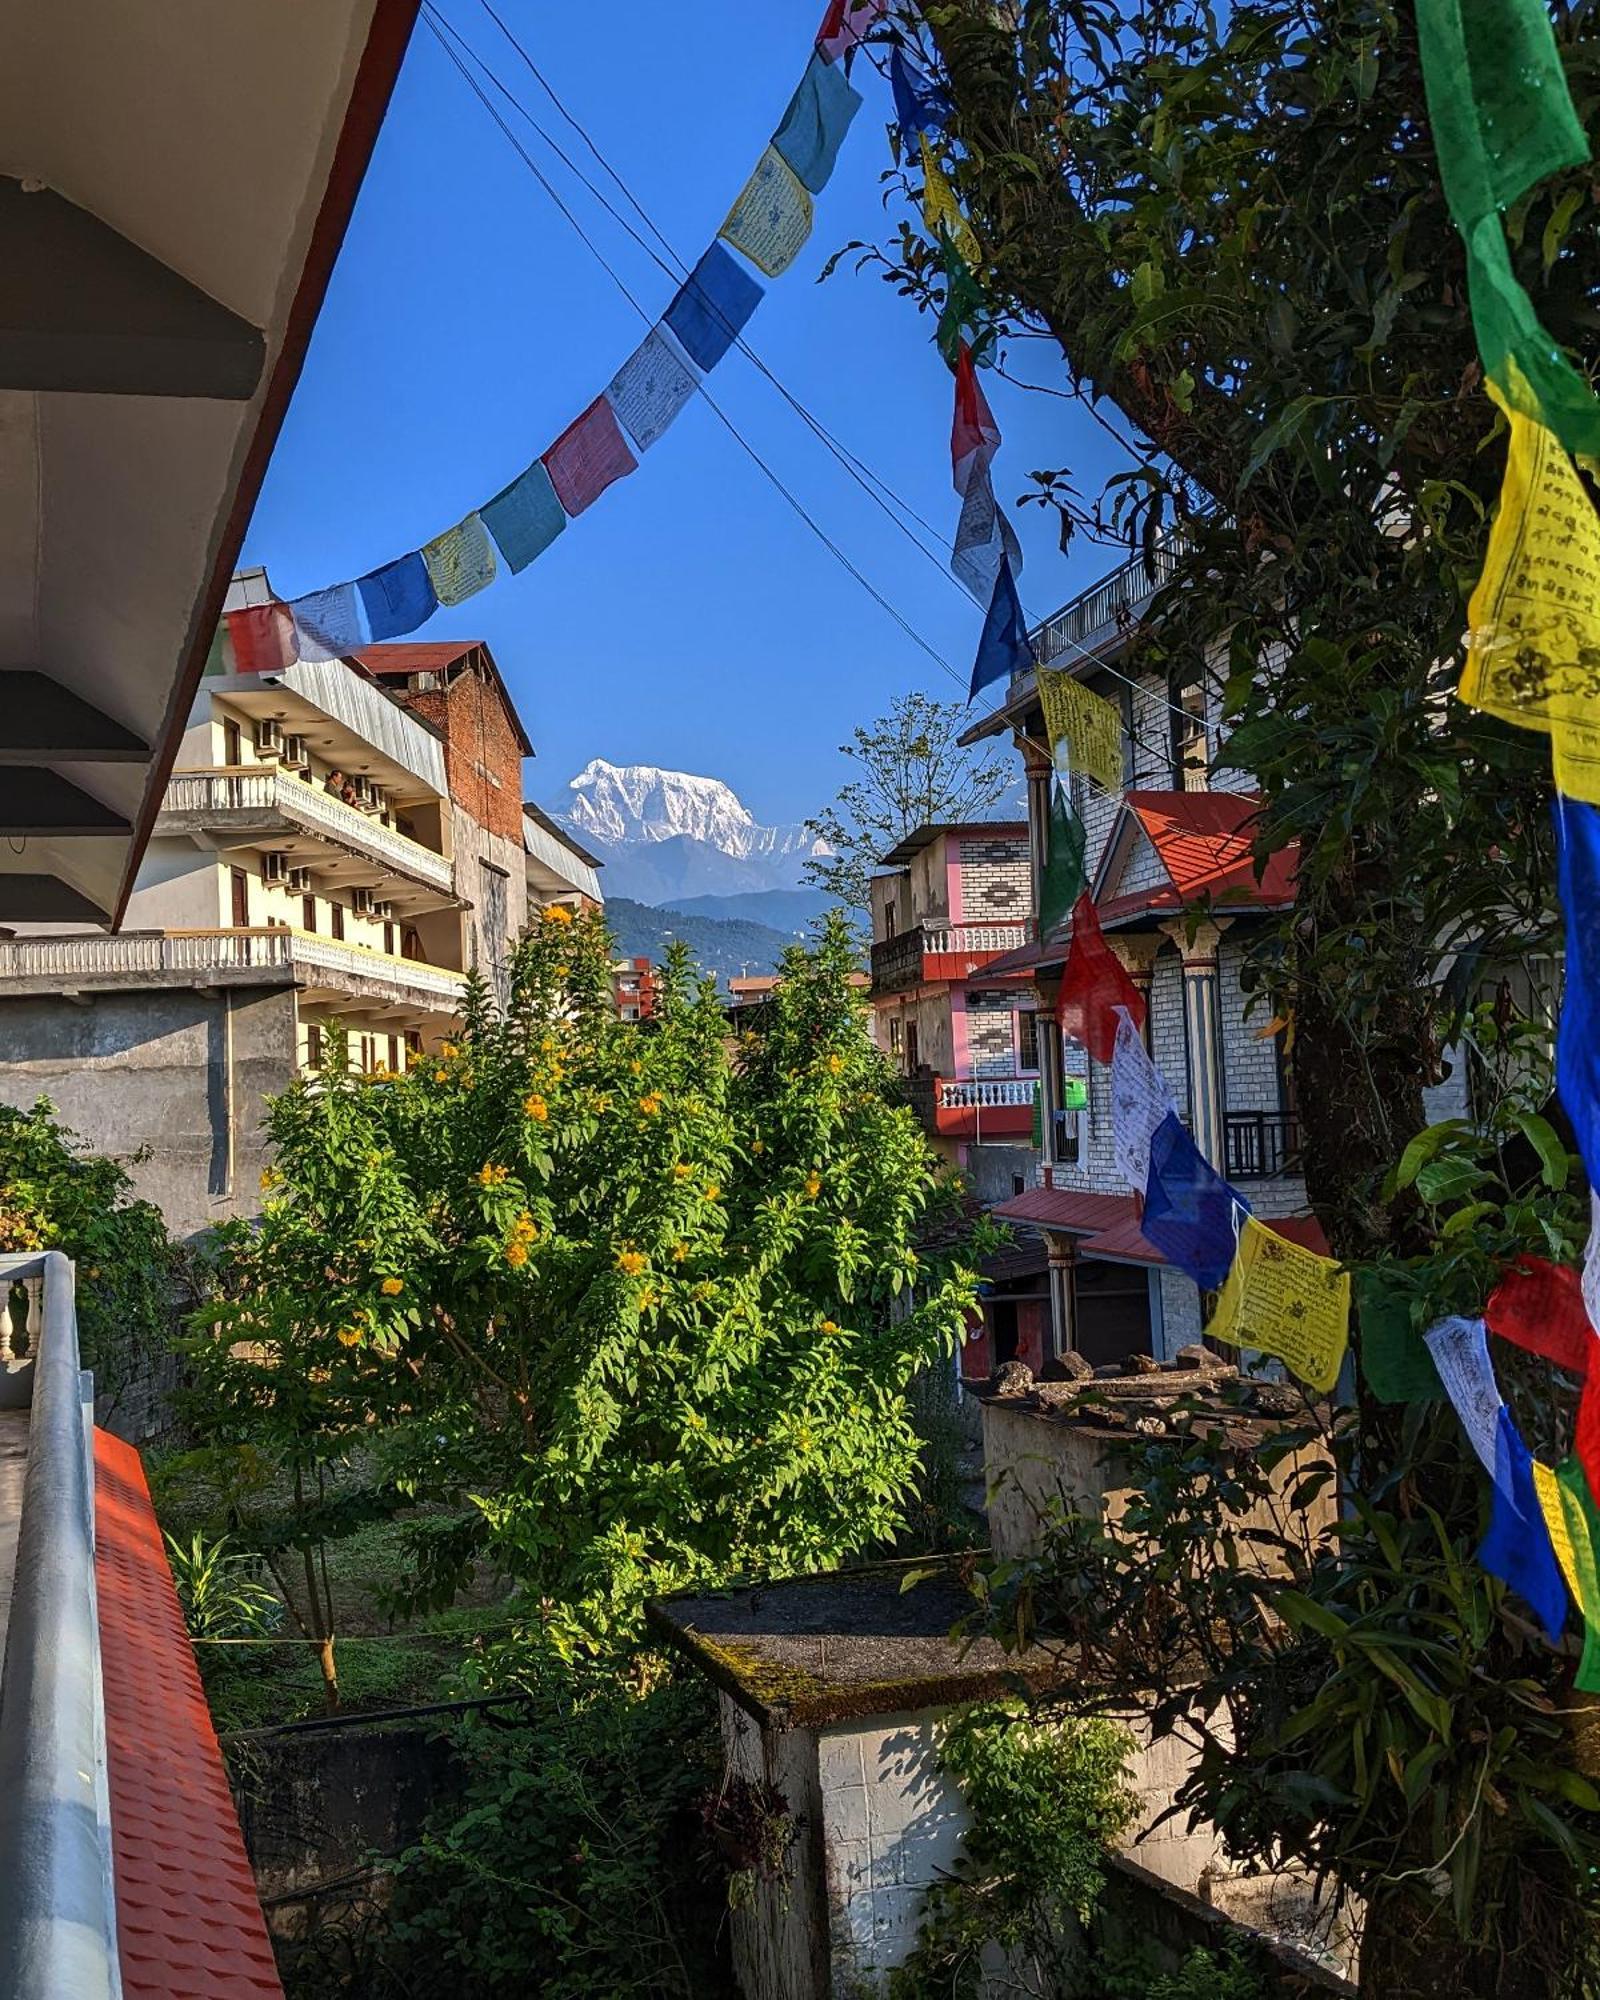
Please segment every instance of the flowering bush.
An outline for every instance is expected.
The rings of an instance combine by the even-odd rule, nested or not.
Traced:
[[[278,1185],[198,1357],[215,1380],[215,1423],[247,1424],[263,1339],[275,1363],[364,1414],[367,1438],[396,1482],[417,1497],[473,1497],[477,1535],[419,1538],[419,1593],[444,1596],[471,1557],[487,1553],[540,1600],[546,1633],[561,1650],[633,1631],[645,1596],[736,1575],[826,1566],[896,1531],[919,1456],[905,1393],[914,1373],[954,1348],[975,1284],[955,1260],[920,1265],[914,1242],[930,1208],[944,1200],[935,1160],[910,1111],[896,1104],[848,983],[854,951],[842,927],[791,958],[758,1027],[732,1048],[711,987],[695,987],[681,959],[667,966],[652,1022],[621,1023],[610,1002],[610,943],[601,918],[546,914],[517,950],[505,1013],[474,992],[460,1036],[400,1078],[365,1079],[335,1060],[273,1106]]]

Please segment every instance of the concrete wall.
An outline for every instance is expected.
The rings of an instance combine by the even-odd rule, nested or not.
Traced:
[[[975,1195],[985,1203],[992,1204],[1010,1200],[1015,1195],[1014,1178],[1020,1176],[1025,1187],[1033,1186],[1037,1179],[1039,1156],[1028,1143],[1013,1144],[970,1143],[966,1146],[963,1170]]]
[[[45,1095],[56,1105],[62,1121],[93,1149],[127,1166],[138,1194],[158,1204],[174,1237],[186,1237],[230,1216],[257,1212],[260,1178],[269,1156],[262,1124],[265,1097],[285,1088],[296,1073],[295,993],[283,988],[137,989],[83,994],[77,1004],[58,998],[0,998],[0,1101],[25,1107]]]

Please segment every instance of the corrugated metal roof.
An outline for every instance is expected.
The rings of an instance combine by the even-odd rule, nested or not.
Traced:
[[[102,1429],[94,1430],[96,1586],[103,1673],[119,1956],[125,2000],[282,2000],[282,1989],[222,1760],[137,1451]]]
[[[524,852],[546,868],[563,884],[596,902],[604,900],[596,867],[557,834],[549,831],[525,811],[523,820]],[[538,886],[530,881],[530,889],[536,897],[540,892]]]
[[[1254,871],[1253,840],[1261,802],[1259,794],[1207,791],[1130,791],[1124,802],[1149,837],[1180,898],[1186,903],[1203,899],[1245,901],[1274,906],[1294,902],[1298,851],[1297,844],[1270,856],[1259,884]]]
[[[1042,1187],[1028,1190],[995,1207],[991,1212],[1000,1220],[1029,1222],[1068,1234],[1093,1235],[1108,1229],[1133,1211],[1134,1204],[1132,1195],[1114,1195]]]
[[[295,691],[329,717],[348,728],[442,797],[448,796],[444,745],[439,735],[381,689],[354,672],[339,658],[322,663],[300,662],[270,677]]]

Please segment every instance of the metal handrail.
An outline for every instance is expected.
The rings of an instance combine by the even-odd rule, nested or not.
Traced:
[[[42,1277],[42,1309],[32,1352],[29,1448],[0,1695],[0,1992],[9,2000],[118,2000],[121,1995],[105,1774],[105,1731],[95,1598],[93,1488],[85,1402],[87,1377],[81,1376],[71,1262],[58,1252],[0,1257],[0,1286],[19,1278]]]
[[[454,882],[452,860],[311,783],[278,770],[231,766],[175,773],[168,784],[162,810],[173,812],[281,811],[393,865],[402,873],[448,891]]]

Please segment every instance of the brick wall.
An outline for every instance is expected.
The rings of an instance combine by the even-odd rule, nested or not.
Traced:
[[[1261,1032],[1271,1020],[1270,1008],[1260,999],[1247,1014],[1248,998],[1240,981],[1246,948],[1225,936],[1219,949],[1218,1001],[1225,1108],[1230,1111],[1257,1111],[1277,1114],[1281,1108],[1277,1037],[1263,1039]]]
[[[1031,877],[1026,834],[962,838],[959,843],[958,858],[962,922],[971,923],[1021,920],[1031,912]]]
[[[452,801],[495,835],[522,845],[521,745],[494,682],[468,669],[440,689],[402,691],[406,706],[439,729],[445,738],[447,778]]]
[[[1015,1044],[1015,1011],[1013,1002],[1005,995],[969,994],[966,1001],[968,1045],[971,1075],[976,1078],[1010,1077],[1016,1073]]]

